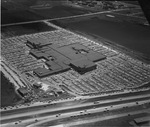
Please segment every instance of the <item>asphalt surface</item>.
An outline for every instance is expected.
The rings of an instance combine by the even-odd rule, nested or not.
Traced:
[[[1,114],[1,116],[5,116],[13,114],[16,115],[14,114],[18,114],[26,112],[43,110],[43,108],[46,109],[50,109],[48,108],[54,109],[68,106],[72,106],[81,104],[86,103],[97,101],[103,101],[109,99],[114,99],[126,97],[135,96],[141,95],[148,94],[150,93],[150,90],[145,90],[147,91],[141,91],[130,93],[126,93],[108,96],[103,97],[102,95],[102,97],[98,97],[86,99],[82,99],[76,100],[65,102],[61,102],[52,104],[48,104],[42,105],[31,107],[16,109],[6,111],[2,111]]]
[[[72,112],[85,110],[86,108],[86,110],[96,108],[105,107],[113,105],[113,106],[127,103],[134,102],[142,101],[146,100],[150,100],[150,97],[142,97],[142,98],[127,100],[120,100],[113,102],[103,103],[105,104],[101,103],[103,104],[97,104],[93,105],[95,104],[88,106],[84,106],[75,108],[71,108],[62,110],[52,111],[43,113],[39,113],[39,115],[37,112],[38,117],[43,117],[47,116],[60,114]],[[7,119],[7,116],[6,119],[2,120],[1,121],[2,124],[6,123],[13,122],[20,120],[25,120],[29,119],[34,118],[35,115],[33,113],[32,115],[31,114],[27,115],[20,117],[20,116],[12,118],[13,116],[12,117]],[[44,108],[43,111],[45,110]],[[3,119],[3,116],[2,117]]]

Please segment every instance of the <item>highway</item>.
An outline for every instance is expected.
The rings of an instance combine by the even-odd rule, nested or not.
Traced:
[[[100,108],[104,110],[106,108],[111,106],[116,107],[118,106],[120,109],[120,106],[123,107],[129,106],[130,104],[134,105],[138,105],[137,102],[140,103],[149,103],[150,101],[150,92],[146,91],[145,93],[143,92],[140,96],[140,93],[142,92],[132,93],[134,94],[129,93],[126,97],[123,93],[123,96],[117,95],[119,96],[115,96],[112,100],[111,96],[108,96],[108,98],[103,97],[105,98],[101,99],[97,98],[79,100],[81,99],[78,100],[69,102],[69,101],[65,103],[65,102],[52,105],[53,109],[49,106],[44,107],[38,106],[30,108],[32,109],[25,108],[26,110],[17,110],[3,111],[2,114],[1,119],[1,123],[3,124],[11,122],[14,122],[19,120],[23,121],[25,120],[29,120],[35,117],[36,116],[40,117],[41,119],[44,118],[54,115],[69,113],[78,112],[86,110],[95,110]],[[97,101],[96,102],[96,103],[93,102]],[[138,93],[139,95],[137,95]]]
[[[61,125],[61,124],[66,122],[67,121],[67,123],[68,127],[75,125],[82,125],[83,127],[83,124],[98,122],[106,120],[115,119],[123,117],[127,117],[129,113],[133,116],[134,115],[144,115],[148,112],[150,112],[150,108],[146,109],[138,110],[133,110],[129,112],[125,112],[117,114],[113,114],[106,117],[101,116],[102,112],[105,112],[101,109],[99,108],[96,110],[92,110],[94,111],[89,110],[91,111],[88,111],[93,113],[84,113],[79,115],[79,113],[72,113],[74,114],[73,117],[71,113],[67,113],[59,116],[59,117],[56,118],[55,116],[48,117],[47,119],[41,120],[39,118],[39,122],[33,123],[32,123],[28,126],[26,127],[33,127],[40,126],[44,126],[44,124],[48,125],[48,124],[53,126],[53,125],[57,126],[55,125]],[[118,110],[120,106],[116,106],[115,108],[108,110],[111,112],[118,112]],[[98,117],[94,117],[96,116],[98,115]],[[72,121],[69,121],[67,120],[71,120]],[[131,107],[134,108],[134,107],[135,106]],[[130,104],[129,105],[130,107]]]
[[[30,127],[44,123],[49,122],[52,124],[58,124],[60,120],[61,122],[67,118],[67,119],[70,118],[72,120],[80,120],[80,116],[81,118],[88,117],[93,118],[95,120],[93,117],[109,111],[109,112],[120,113],[120,115],[115,115],[118,117],[127,116],[128,114],[129,113],[133,114],[133,113],[137,114],[142,113],[146,113],[150,111],[150,109],[149,108],[143,109],[138,109],[134,106],[137,106],[135,102],[127,102],[129,103],[117,104],[119,105],[114,105],[114,107],[108,106],[110,107],[101,107],[89,109],[88,110],[84,108],[84,110],[78,111],[71,110],[70,112],[63,112],[63,114],[61,110],[61,114],[59,111],[59,114],[52,114],[48,115],[48,114],[45,116],[37,115],[28,119],[23,119],[23,120],[19,118],[14,121],[14,122],[8,121],[5,123],[7,124],[3,123],[1,124],[5,126],[13,125],[16,121],[20,121],[20,124],[24,124],[26,123]],[[110,119],[114,118],[114,115],[116,114],[112,114],[112,116],[101,118],[101,120]],[[149,102],[150,102],[150,99],[149,101],[141,100],[139,103],[139,105]],[[119,111],[122,111],[122,107],[126,107],[127,106],[129,107],[126,109],[124,114]],[[36,122],[35,124],[35,120],[37,120]],[[128,109],[131,108],[130,110]],[[30,123],[31,125],[28,124]],[[126,112],[127,110],[128,112]]]
[[[96,101],[103,101],[107,100],[118,99],[128,97],[143,95],[149,95],[150,91],[149,89],[147,90],[141,91],[137,91],[126,93],[121,93],[115,94],[108,96],[110,95],[105,96],[91,97],[79,99],[76,99],[65,101],[54,103],[40,105],[34,106],[29,106],[21,108],[6,110],[1,111],[1,116],[5,116],[13,114],[18,114],[26,112],[30,112],[31,111],[33,112],[38,110],[39,112],[39,110],[48,109],[50,108],[53,109],[64,107],[72,106],[85,103],[90,103],[90,102],[92,103]]]

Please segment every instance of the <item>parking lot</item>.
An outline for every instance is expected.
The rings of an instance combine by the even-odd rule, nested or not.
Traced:
[[[102,43],[97,43],[80,36],[67,31],[61,30],[54,30],[54,31],[32,34],[28,35],[18,36],[2,40],[2,55],[7,62],[14,68],[19,72],[25,75],[29,73],[33,75],[32,71],[39,67],[46,67],[44,60],[38,60],[31,55],[29,53],[30,48],[25,45],[26,40],[39,37],[44,38],[48,38],[51,43],[57,44],[61,46],[68,45],[74,43],[79,43],[97,52],[99,52],[108,57],[107,59],[97,62],[97,69],[93,71],[85,73],[84,75],[81,75],[72,69],[68,71],[59,74],[46,77],[38,80],[44,81],[48,82],[49,88],[61,89],[66,92],[70,94],[78,96],[79,95],[84,95],[96,93],[102,93],[121,90],[135,88],[144,85],[150,81],[150,67],[143,63],[130,57],[103,45]],[[36,81],[35,76],[29,78],[31,80]]]

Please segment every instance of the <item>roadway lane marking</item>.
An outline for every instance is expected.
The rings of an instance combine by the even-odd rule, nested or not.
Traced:
[[[31,110],[31,112],[27,112],[19,114],[15,114],[14,116],[14,114],[7,116],[1,116],[1,121],[13,118],[23,117],[24,116],[28,116],[32,115],[32,116],[37,114],[41,114],[51,112],[65,110],[76,108],[81,108],[85,106],[94,106],[95,105],[106,104],[104,103],[112,105],[111,104],[111,103],[116,102],[121,102],[120,99],[116,99],[114,100],[108,100],[103,102],[99,104],[93,104],[93,102],[85,104],[82,104],[74,106],[69,107],[65,108],[67,107],[59,108],[57,110],[51,109],[49,109],[37,111],[32,112]],[[144,98],[145,97],[150,97],[150,94],[149,96],[145,95],[147,96],[141,97],[142,96],[134,97],[130,98],[122,99],[122,101],[136,99]]]
[[[47,116],[43,117],[33,118],[26,120],[21,121],[21,123],[19,123],[24,125],[26,122],[26,124],[30,126],[27,127],[35,127],[33,126],[38,125],[42,123],[49,122],[55,120],[57,120],[61,118],[61,119],[64,118],[71,117],[72,115],[75,116],[82,115],[80,112],[82,111],[73,111],[75,112],[71,112],[62,114],[58,117],[55,116],[57,115]],[[107,111],[103,108],[99,108],[97,109],[92,109],[85,112],[85,114],[91,113],[95,113],[100,112],[98,113],[105,111]],[[109,111],[112,111],[117,109],[121,109],[122,107],[127,105],[127,104],[120,104],[122,105],[118,105],[112,108],[109,108]],[[11,123],[2,124],[2,127],[13,125],[14,125],[14,122],[9,122]],[[132,102],[133,103],[128,103],[128,106],[129,107],[135,106],[136,104]],[[139,111],[146,112],[147,113],[150,109],[144,109],[142,110]],[[147,103],[147,101],[142,101],[141,104]],[[36,120],[40,122],[36,123],[35,124],[35,119],[38,119]],[[32,125],[27,124],[28,123],[32,123]],[[107,108],[109,107],[104,107]],[[138,112],[138,111],[134,111],[137,112]],[[20,126],[22,125],[17,125]],[[130,113],[132,113],[131,111]],[[150,100],[149,101],[150,103]]]
[[[65,118],[72,116],[72,114],[75,115],[79,115],[79,113],[73,112],[69,113],[68,113],[60,115],[60,117],[59,118],[57,117],[56,119],[55,115],[53,119],[46,118],[48,119],[41,121],[40,121],[37,123],[27,126],[28,127],[36,127],[36,125],[39,126],[41,124],[55,120],[59,119],[62,118],[60,119]],[[110,116],[106,118],[104,117],[101,118],[102,121],[105,120],[111,119],[116,117],[117,118],[121,117],[122,116],[127,116],[128,113],[125,113],[123,114]],[[130,112],[130,114],[137,114],[145,112],[146,114],[149,110],[150,112],[150,109],[145,109],[143,110]],[[104,111],[104,109],[100,108],[98,109],[91,109],[94,111],[90,112],[88,113],[96,113],[100,111]],[[119,105],[117,106],[113,109],[112,110],[116,109],[120,109],[121,106]],[[130,106],[134,105],[135,104],[129,103],[127,104]],[[94,120],[90,120],[90,122],[92,121]],[[77,123],[76,120],[75,123]],[[82,122],[77,122],[80,123]],[[88,119],[87,121],[89,121]],[[118,116],[120,117],[117,117]]]
[[[98,102],[98,104],[105,104],[110,103],[123,101],[128,100],[138,99],[148,97],[150,97],[150,94],[144,94],[146,95],[141,95],[128,97],[124,97],[120,98],[122,97],[115,99],[109,99],[101,101],[95,101]],[[86,106],[97,105],[92,103],[95,103],[93,101],[91,102],[86,102],[86,104],[74,105],[72,106],[71,104],[71,107],[72,108],[76,108]],[[57,110],[51,109],[45,109],[45,112],[50,111],[57,111],[66,109],[70,109],[70,108],[67,108],[70,106],[69,104],[68,107],[66,107],[67,105],[64,105],[65,107],[63,107],[59,108],[61,107],[55,108]],[[44,111],[41,110],[39,111],[34,111],[31,113],[39,113]],[[3,114],[1,114],[1,117],[3,117]],[[11,114],[14,116],[14,113]],[[85,101],[80,100],[83,102]],[[3,112],[4,114],[6,113],[4,112]],[[41,107],[42,108],[45,106]],[[7,116],[7,111],[6,114]]]

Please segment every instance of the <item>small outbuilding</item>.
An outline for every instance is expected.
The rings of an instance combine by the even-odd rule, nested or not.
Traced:
[[[24,87],[22,87],[17,90],[19,94],[23,97],[27,95],[28,93],[27,89]]]
[[[38,88],[37,89],[42,87],[41,83],[35,83],[33,84],[34,88]]]

